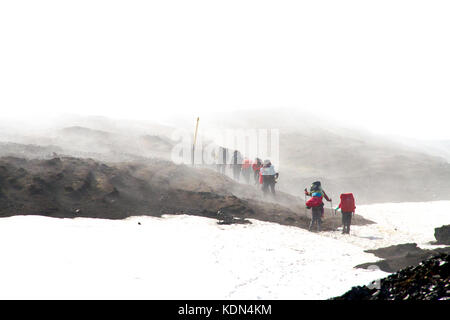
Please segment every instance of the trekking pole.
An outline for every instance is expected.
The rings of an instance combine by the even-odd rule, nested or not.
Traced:
[[[197,138],[199,123],[199,117],[197,117],[197,119],[196,124],[194,137],[192,149],[192,166],[195,166],[195,149]]]
[[[305,199],[304,205],[305,207],[305,209],[304,214],[306,218],[308,216],[307,212],[307,208],[306,203],[308,195],[305,193],[304,195]]]
[[[307,216],[306,200],[306,192],[304,195],[305,200],[304,203],[305,208],[304,213],[305,216]]]

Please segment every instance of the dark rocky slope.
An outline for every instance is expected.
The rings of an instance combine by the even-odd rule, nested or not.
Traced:
[[[196,169],[160,160],[151,160],[140,163],[104,164],[91,159],[65,158],[56,158],[48,160],[29,160],[18,158],[0,158],[0,216],[25,215],[43,215],[53,217],[84,217],[120,219],[136,215],[188,214],[216,218],[218,211],[242,219],[250,218],[305,228],[309,225],[309,214],[305,214],[303,199],[278,192],[276,199],[265,199],[261,197],[261,191],[254,186],[240,184],[209,169]],[[323,230],[332,230],[340,226],[340,218],[331,214],[331,210],[327,210]],[[354,220],[355,224],[371,223],[358,215]]]
[[[435,228],[435,233],[436,243],[439,244],[445,244],[450,245],[450,225],[444,225],[444,226],[437,228]]]
[[[446,254],[441,254],[425,260],[418,265],[403,269],[379,281],[374,282],[367,286],[362,286],[354,287],[349,291],[343,295],[333,300],[450,300],[450,255]]]
[[[371,253],[382,259],[381,261],[366,263],[356,266],[358,268],[367,268],[374,265],[378,266],[382,270],[386,272],[395,272],[407,267],[416,265],[422,261],[442,253],[450,254],[450,247],[442,248],[437,248],[433,250],[428,250],[419,248],[416,243],[408,243],[406,244],[401,244],[373,250],[366,250],[365,252]]]

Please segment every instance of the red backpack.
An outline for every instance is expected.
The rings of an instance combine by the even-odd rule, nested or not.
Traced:
[[[250,160],[249,159],[245,159],[242,165],[242,169],[246,169],[250,168],[251,164]]]
[[[322,197],[313,197],[306,201],[306,206],[310,208],[314,207],[318,207],[322,205],[323,204],[322,199]]]
[[[340,197],[341,201],[340,206],[342,212],[354,212],[356,208],[355,204],[355,200],[353,194],[351,193],[343,193],[345,194],[341,194]]]

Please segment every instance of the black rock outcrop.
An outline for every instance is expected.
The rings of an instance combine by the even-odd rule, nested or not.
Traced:
[[[363,286],[353,287],[350,291],[339,297],[333,298],[333,300],[450,300],[450,255],[446,254],[441,254],[432,258],[423,261],[417,266],[409,267],[401,270],[383,279],[373,282],[367,286]]]

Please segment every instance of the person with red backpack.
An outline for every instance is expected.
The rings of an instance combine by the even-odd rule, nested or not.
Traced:
[[[341,209],[343,229],[342,234],[349,234],[350,232],[350,228],[352,217],[352,215],[354,215],[356,207],[355,204],[355,199],[352,193],[345,193],[340,195],[340,203],[336,210]]]
[[[260,158],[256,158],[252,165],[252,167],[254,174],[254,180],[256,185],[258,185],[260,182],[260,169],[262,168],[263,164],[261,159]]]
[[[252,170],[251,164],[252,165],[251,161],[247,158],[244,158],[244,162],[243,160],[241,171],[245,181],[248,185],[250,182],[250,178]]]
[[[308,200],[306,202],[306,208],[308,209],[312,209],[312,219],[309,227],[309,231],[312,231],[313,227],[317,225],[317,231],[320,232],[321,230],[322,219],[324,203],[323,205],[323,197],[322,193],[318,192],[314,192],[311,196],[313,196]]]
[[[313,228],[317,224],[317,231],[320,232],[321,228],[322,219],[324,215],[324,205],[322,200],[324,197],[327,201],[331,202],[332,200],[325,192],[322,187],[320,181],[316,181],[311,184],[310,191],[306,188],[304,189],[305,196],[309,196],[313,197],[306,202],[306,207],[312,209],[312,219],[309,228],[311,232]]]

